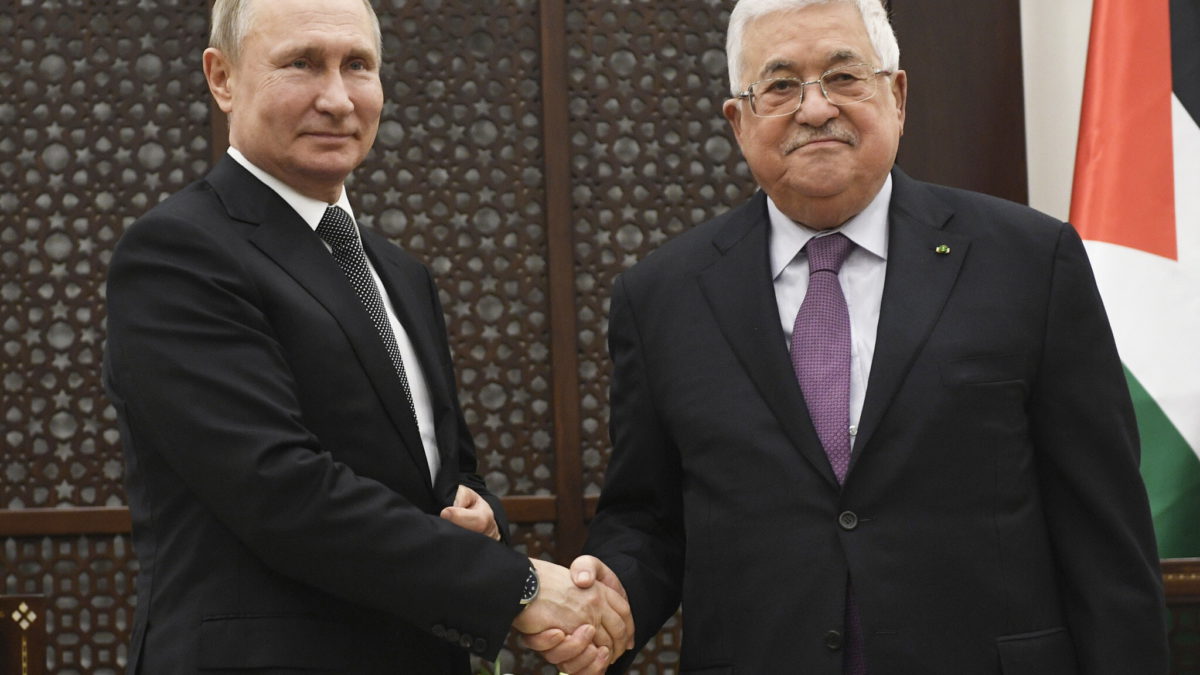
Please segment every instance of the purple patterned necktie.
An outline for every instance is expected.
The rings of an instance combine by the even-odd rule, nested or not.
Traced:
[[[849,406],[851,335],[848,309],[838,278],[838,271],[855,244],[839,232],[830,235],[811,239],[805,246],[809,263],[809,287],[793,324],[791,355],[792,364],[812,420],[839,483],[844,481],[850,460]]]
[[[851,355],[851,335],[849,313],[838,277],[839,269],[855,245],[840,232],[811,239],[805,246],[809,264],[809,286],[793,325],[791,348],[792,364],[813,423],[839,484],[844,483],[850,462],[849,399]],[[865,648],[857,604],[848,584],[845,614],[845,652],[843,672],[847,675],[866,675]]]

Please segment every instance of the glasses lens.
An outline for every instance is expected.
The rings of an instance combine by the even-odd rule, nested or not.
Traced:
[[[863,65],[855,65],[830,71],[823,75],[821,79],[822,86],[830,102],[836,105],[842,105],[860,102],[872,97],[876,91],[876,76],[870,67]]]
[[[766,116],[788,114],[798,109],[801,101],[802,89],[798,80],[785,78],[760,81],[754,84],[750,89],[752,108],[756,114]]]

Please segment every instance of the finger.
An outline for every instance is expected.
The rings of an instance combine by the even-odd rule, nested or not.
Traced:
[[[568,662],[584,665],[594,659],[596,647],[592,645],[592,640],[595,634],[595,627],[585,623],[569,635],[556,646],[547,650],[540,650],[544,659],[553,664],[562,664]],[[592,652],[586,659],[583,655],[591,648]]]
[[[605,672],[610,661],[610,652],[608,648],[591,646],[587,651],[579,657],[556,665],[563,671],[575,675],[600,675]]]
[[[479,514],[468,509],[457,507],[445,507],[441,513],[441,517],[459,526],[476,532],[480,532],[484,529],[485,523],[484,518]]]
[[[600,575],[601,569],[605,567],[599,559],[589,555],[584,555],[576,558],[572,563],[570,569],[572,579],[577,587],[582,588],[589,588]]]
[[[630,638],[629,627],[625,619],[628,614],[627,603],[613,591],[607,589],[606,601],[600,608],[600,622],[598,626],[601,633],[607,633],[611,641],[607,644],[615,649],[623,648]],[[625,612],[619,612],[614,606],[620,608],[623,603],[625,608]],[[606,643],[597,641],[598,645]]]
[[[557,628],[553,628],[531,635],[520,635],[518,639],[520,644],[528,649],[539,652],[545,652],[555,647],[561,643],[567,638],[567,634],[562,630]]]
[[[625,629],[626,641],[622,650],[633,649],[636,632],[635,624],[632,615],[632,611],[627,599],[623,594],[619,595],[613,595],[610,600],[611,605],[614,611],[618,613],[625,625]]]

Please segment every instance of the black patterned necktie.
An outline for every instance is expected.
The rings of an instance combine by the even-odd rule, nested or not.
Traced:
[[[355,230],[355,226],[349,214],[338,206],[328,206],[316,230],[318,235],[331,246],[333,257],[351,284],[377,331],[383,343],[398,376],[414,419],[416,414],[408,379],[396,338],[393,332],[378,289],[372,277],[363,248]]]

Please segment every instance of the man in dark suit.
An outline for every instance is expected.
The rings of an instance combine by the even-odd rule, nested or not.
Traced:
[[[556,627],[597,645],[579,671],[598,672],[625,647],[627,605],[615,591],[579,592],[564,568],[522,556],[500,543],[507,526],[499,503],[476,474],[474,450],[457,401],[443,316],[432,277],[421,264],[377,235],[355,226],[343,182],[368,151],[376,134],[382,102],[379,27],[365,0],[217,0],[204,69],[212,93],[230,120],[231,150],[207,177],[162,203],[131,227],[114,253],[109,276],[106,382],[120,419],[139,572],[128,672],[150,675],[203,672],[466,673],[469,651],[494,659],[511,625],[530,633]]]
[[[666,244],[615,281],[610,316],[612,457],[586,551],[572,572],[628,592],[639,649],[681,605],[684,609],[681,671],[687,673],[934,675],[1161,675],[1167,668],[1161,585],[1144,487],[1139,477],[1137,432],[1120,363],[1080,239],[1070,226],[1024,207],[982,195],[916,182],[893,166],[905,114],[906,73],[898,69],[898,49],[880,0],[804,1],[740,0],[731,17],[728,54],[734,95],[723,107],[760,190],[748,202]],[[574,653],[577,644],[533,638],[553,661]]]

